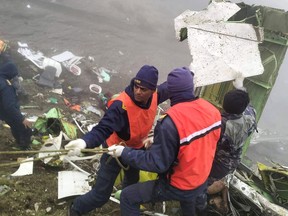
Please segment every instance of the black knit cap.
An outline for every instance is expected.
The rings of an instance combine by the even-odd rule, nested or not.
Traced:
[[[244,112],[250,101],[250,100],[249,96],[247,92],[242,90],[236,89],[237,90],[232,90],[225,94],[223,104],[223,108],[227,113],[234,114],[240,114]]]
[[[155,90],[157,88],[158,76],[158,70],[153,66],[147,65],[145,65],[141,67],[136,76],[134,79],[134,84],[137,84],[147,88],[151,90]]]

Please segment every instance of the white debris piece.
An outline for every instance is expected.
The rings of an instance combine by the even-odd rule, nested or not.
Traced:
[[[195,11],[187,10],[177,17],[176,17],[174,21],[175,25],[176,37],[179,41],[180,37],[180,31],[182,28],[186,28],[191,25],[196,25],[206,23],[210,23],[214,22],[215,23],[222,22],[227,20],[241,9],[240,7],[233,3],[223,2],[219,2],[219,3],[212,1],[208,6],[206,10],[200,11]]]
[[[89,175],[82,172],[76,171],[60,171],[62,172],[58,172],[58,199],[62,199],[63,198],[72,196],[81,195],[91,190],[91,186],[89,186],[88,181],[88,177]]]
[[[65,61],[69,60],[75,57],[75,56],[72,52],[68,51],[64,51],[64,52],[57,55],[51,57],[52,59],[57,61],[61,63]]]
[[[17,171],[10,175],[13,176],[22,176],[34,174],[33,173],[34,158],[32,157],[33,158],[28,158],[22,161],[22,162],[19,167]]]
[[[186,11],[175,19],[175,27],[177,39],[180,39],[180,33],[181,29],[186,28],[189,47],[192,58],[190,69],[195,73],[194,81],[195,87],[204,86],[227,81],[234,80],[239,73],[246,77],[258,75],[264,73],[264,68],[262,64],[258,44],[262,42],[264,38],[264,33],[262,28],[254,28],[252,24],[240,23],[226,22],[230,17],[241,9],[234,3],[221,2],[221,3],[212,2],[207,9],[200,12],[194,11]]]
[[[59,135],[60,136],[53,138],[50,134],[50,138],[46,140],[42,147],[41,147],[39,155],[40,158],[44,157],[43,162],[46,164],[52,160],[53,158],[53,156],[59,155],[59,152],[40,152],[43,151],[47,151],[60,150],[63,136],[63,132],[61,131]],[[49,157],[50,156],[52,157]]]
[[[264,213],[267,212],[271,215],[283,215],[287,216],[288,214],[288,210],[278,205],[272,203],[266,198],[259,193],[253,188],[244,182],[239,179],[238,177],[234,176],[233,176],[231,181],[230,182],[230,186],[232,187],[240,193],[246,198],[248,199],[258,207],[263,214],[263,215],[267,215]]]

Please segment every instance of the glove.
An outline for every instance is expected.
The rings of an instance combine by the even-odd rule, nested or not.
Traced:
[[[246,89],[243,85],[243,83],[244,79],[245,79],[241,73],[237,73],[236,76],[235,80],[233,82],[233,86],[237,89],[246,91]]]
[[[86,147],[86,142],[82,139],[78,139],[71,141],[66,145],[65,145],[64,149],[65,148],[67,150],[72,150],[68,152],[68,155],[71,156],[80,156],[81,154],[81,149],[85,149]]]
[[[0,40],[0,55],[3,51],[3,54],[6,50],[8,46],[7,42],[5,41]]]
[[[147,137],[143,142],[144,146],[146,149],[150,148],[154,141],[154,137],[153,136],[151,137]]]
[[[125,147],[121,145],[117,145],[115,144],[109,147],[108,148],[108,154],[115,158],[116,157],[120,157]]]

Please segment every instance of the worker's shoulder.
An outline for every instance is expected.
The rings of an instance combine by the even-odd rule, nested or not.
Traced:
[[[109,107],[109,110],[117,110],[121,112],[126,112],[127,110],[127,108],[123,102],[123,101],[116,99],[114,99]]]
[[[12,85],[10,81],[0,77],[0,90],[1,90],[6,87],[10,85]]]

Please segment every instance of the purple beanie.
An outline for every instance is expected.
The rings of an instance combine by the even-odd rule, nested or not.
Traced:
[[[155,90],[157,88],[158,76],[158,70],[153,66],[145,65],[141,67],[136,76],[134,79],[134,83],[142,86],[147,88],[151,90]]]
[[[168,74],[167,83],[167,85],[170,98],[179,94],[183,94],[187,93],[188,95],[192,94],[194,98],[194,91],[193,74],[188,68],[184,67],[180,68],[177,68],[173,70]]]

